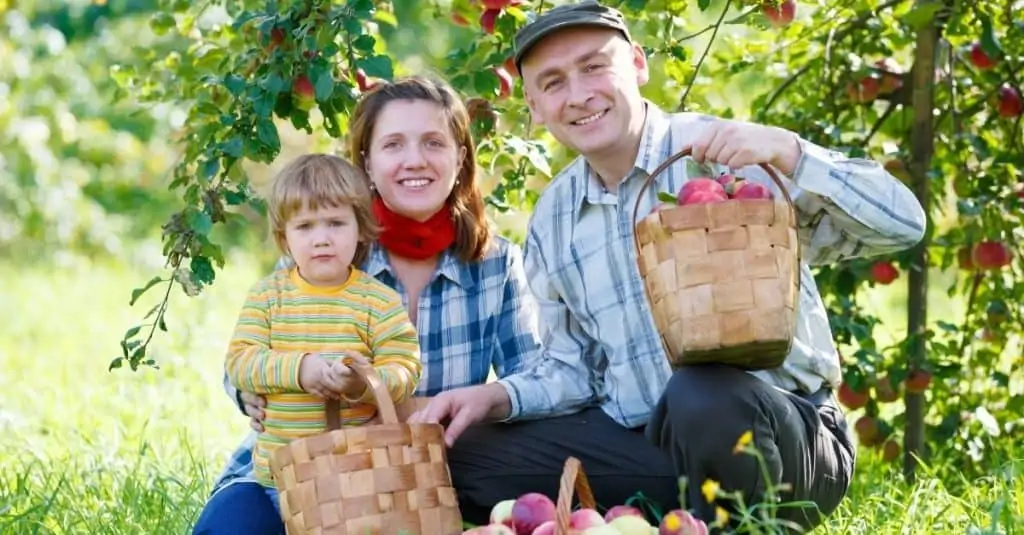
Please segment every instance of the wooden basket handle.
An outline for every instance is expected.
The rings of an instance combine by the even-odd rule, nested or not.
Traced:
[[[342,362],[350,367],[367,385],[377,403],[378,413],[383,424],[399,424],[395,405],[387,388],[377,371],[369,361],[362,359],[357,360],[351,357],[345,357]],[[325,416],[327,432],[340,429],[340,401],[336,399],[328,399],[325,405]]]
[[[672,164],[678,160],[687,157],[691,155],[692,150],[689,146],[671,156],[654,170],[647,177],[643,186],[638,194],[634,205],[632,223],[635,225],[639,205],[645,192],[653,182],[656,177],[667,169]],[[770,166],[763,164],[759,164],[766,172],[775,183],[784,197],[791,210],[795,222],[796,210],[793,201],[788,191],[775,171]],[[639,252],[639,242],[634,232],[634,239]]]
[[[576,457],[569,457],[566,461],[562,473],[556,507],[556,535],[568,535],[570,519],[572,512],[572,504],[574,493],[578,496],[581,507],[593,509],[597,506],[586,475],[583,471],[581,462]]]

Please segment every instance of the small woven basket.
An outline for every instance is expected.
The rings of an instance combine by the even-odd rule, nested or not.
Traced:
[[[353,368],[369,386],[377,401],[381,423],[340,429],[338,400],[328,400],[325,411],[327,430],[322,434],[292,441],[276,450],[270,460],[271,471],[278,489],[281,514],[288,535],[381,535],[385,534],[448,535],[462,533],[462,521],[448,467],[442,426],[438,424],[407,424],[399,422],[394,403],[376,371],[369,365],[351,364]]]
[[[753,199],[731,199],[716,203],[674,206],[653,212],[637,221],[638,205],[655,178],[677,160],[691,155],[688,148],[672,156],[649,175],[638,197],[632,214],[636,225],[634,238],[639,269],[656,326],[672,367],[708,363],[723,363],[751,370],[773,368],[781,365],[790,351],[796,324],[795,312],[800,282],[800,247],[796,232],[797,218],[792,198],[773,169],[761,165],[778,187],[785,201]]]

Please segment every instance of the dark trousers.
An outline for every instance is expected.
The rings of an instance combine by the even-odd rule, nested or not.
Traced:
[[[781,494],[781,504],[774,516],[810,530],[835,509],[847,492],[855,462],[855,451],[844,416],[828,390],[805,396],[777,389],[743,371],[724,365],[679,368],[670,380],[645,429],[625,429],[596,407],[570,416],[506,424],[483,424],[468,429],[447,453],[454,484],[457,488],[464,521],[486,525],[491,507],[499,501],[538,491],[555,499],[564,462],[569,455],[579,458],[601,509],[623,503],[640,493],[664,511],[679,507],[680,476],[686,476],[686,507],[709,523],[715,519],[715,505],[734,512],[735,501],[706,502],[700,487],[707,478],[719,482],[723,491],[741,491],[747,507],[764,501],[767,474],[773,484],[786,483],[790,490]],[[765,457],[763,470],[754,456],[733,453],[738,439],[748,430],[753,432],[753,445]],[[791,502],[805,502],[803,507],[791,507]]]
[[[285,528],[281,519],[269,497],[261,485],[255,482],[240,482],[228,486],[213,495],[205,506],[192,531],[192,535],[284,535]]]

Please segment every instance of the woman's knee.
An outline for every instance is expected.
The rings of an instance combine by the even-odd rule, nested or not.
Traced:
[[[215,493],[205,505],[193,528],[192,535],[284,535],[284,526],[265,489],[257,482],[235,482],[224,487]]]

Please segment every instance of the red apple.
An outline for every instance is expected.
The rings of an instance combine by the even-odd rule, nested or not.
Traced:
[[[293,80],[292,91],[296,107],[307,111],[312,108],[315,101],[315,91],[313,85],[305,74],[301,74]]]
[[[358,87],[361,92],[365,92],[374,88],[379,84],[375,81],[371,81],[366,75],[363,69],[357,69],[356,74],[356,81]]]
[[[688,197],[699,191],[709,192],[720,195],[724,198],[727,197],[725,190],[721,184],[711,178],[702,177],[689,180],[682,186],[677,195],[677,202],[680,204],[687,204]]]
[[[998,94],[998,112],[1001,117],[1010,118],[1015,118],[1021,116],[1024,111],[1024,102],[1022,99],[1020,91],[1014,87],[1004,83],[999,89]]]
[[[479,20],[481,27],[486,34],[493,34],[497,17],[500,15],[501,11],[494,9],[488,9],[483,12]]]
[[[860,443],[864,445],[871,445],[875,444],[879,434],[879,426],[877,420],[873,417],[869,415],[863,415],[854,424],[855,431],[858,436]]]
[[[729,199],[726,195],[708,191],[697,191],[687,197],[686,201],[681,204],[686,205],[706,204],[723,202]]]
[[[977,244],[974,248],[972,254],[973,265],[982,270],[997,270],[1010,264],[1011,260],[1011,252],[1008,246],[1001,242],[997,241],[984,241]]]
[[[642,511],[635,507],[626,505],[615,505],[607,510],[604,515],[604,520],[606,523],[611,521],[620,516],[629,515],[644,516]]]
[[[507,526],[500,524],[487,524],[489,525],[478,526],[463,532],[463,535],[517,535],[517,533]]]
[[[489,518],[490,524],[503,524],[511,527],[511,514],[515,499],[508,499],[499,502],[492,507]]]
[[[515,500],[511,511],[512,526],[518,535],[531,535],[534,530],[546,521],[555,519],[555,505],[551,499],[542,493],[526,493]]]
[[[899,273],[896,267],[891,262],[885,261],[877,261],[872,266],[870,272],[872,280],[878,284],[887,285],[893,282],[898,277]]]
[[[904,70],[894,58],[885,58],[875,62],[875,67],[880,71],[879,76],[881,77],[880,94],[889,94],[901,88],[903,84],[902,74]]]
[[[915,370],[910,373],[905,382],[905,387],[908,392],[915,393],[922,393],[929,387],[931,380],[931,375],[929,372],[922,370]]]
[[[727,195],[732,196],[735,192],[736,188],[740,186],[743,182],[734,175],[726,173],[719,176],[715,179],[718,183],[722,185]]]
[[[781,27],[789,24],[795,18],[796,0],[766,0],[762,5],[762,11],[765,15],[775,27]]]
[[[508,73],[514,77],[518,77],[519,75],[518,71],[515,64],[514,57],[510,55],[503,63],[502,65]]]
[[[881,89],[881,84],[879,78],[870,75],[863,78],[857,83],[849,83],[846,89],[847,95],[850,100],[854,102],[867,103],[873,102],[879,94]]]
[[[957,255],[958,264],[959,268],[963,270],[972,271],[976,269],[972,256],[972,249],[970,246],[966,246],[959,249]]]
[[[554,520],[546,521],[536,528],[530,535],[556,535],[556,529],[557,525]]]
[[[889,438],[882,447],[882,458],[884,462],[890,462],[895,461],[898,457],[901,449],[899,443]]]
[[[606,523],[602,515],[593,509],[587,508],[583,508],[572,512],[570,516],[570,528],[573,529],[583,530],[590,527],[602,525]]]
[[[733,195],[733,198],[738,199],[772,199],[772,192],[765,186],[759,183],[747,181],[745,181],[738,187],[737,187]]]
[[[514,81],[510,73],[502,66],[498,66],[491,69],[498,78],[499,80],[499,90],[498,99],[507,99],[511,94]]]
[[[993,68],[998,62],[998,60],[987,55],[984,50],[980,42],[974,42],[970,50],[969,56],[972,64],[979,69],[984,70]]]
[[[658,528],[658,535],[707,535],[709,531],[707,525],[701,520],[694,517],[688,512],[680,509],[676,509],[668,512],[664,515]]]
[[[875,388],[875,396],[878,401],[888,403],[896,401],[899,397],[899,394],[890,377],[887,375],[877,380],[874,386]]]
[[[837,395],[838,400],[849,409],[854,410],[864,407],[868,402],[870,398],[868,392],[864,391],[863,392],[857,391],[844,382],[840,386]]]

